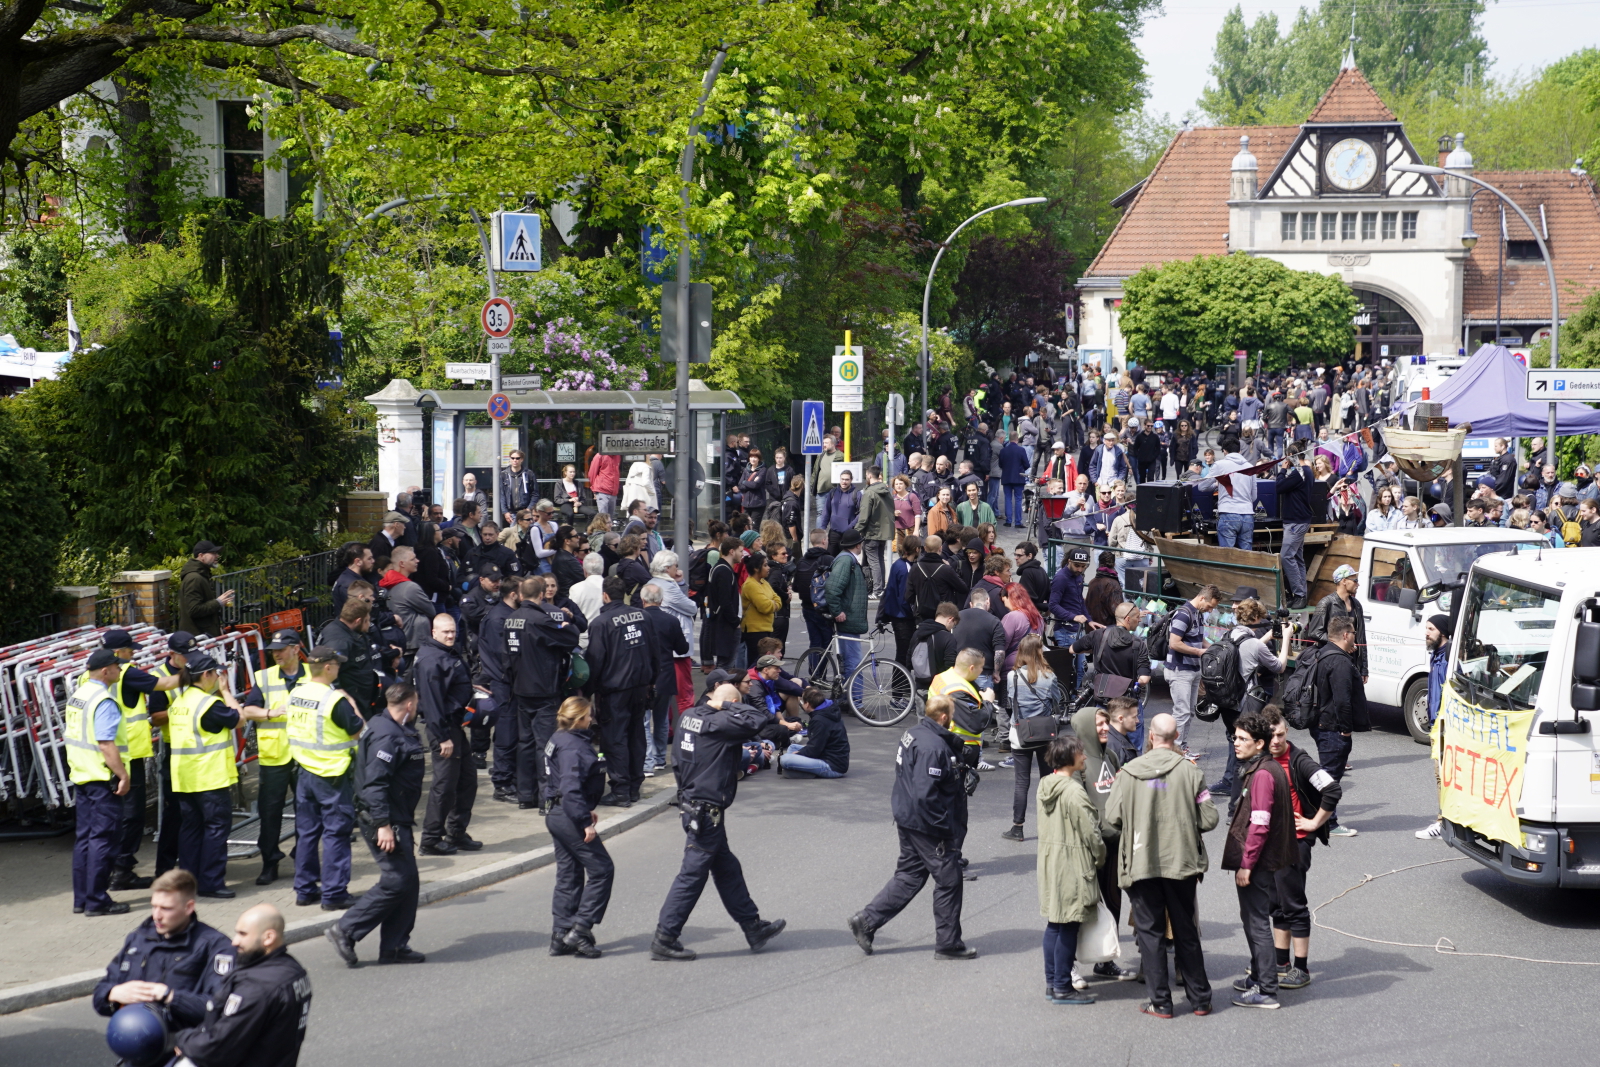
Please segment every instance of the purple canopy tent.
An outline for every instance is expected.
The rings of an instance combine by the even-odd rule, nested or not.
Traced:
[[[1441,404],[1452,426],[1471,423],[1472,435],[1510,438],[1544,436],[1548,425],[1548,402],[1526,400],[1526,370],[1505,346],[1485,344],[1438,388],[1431,390],[1430,400]],[[1600,411],[1581,402],[1557,401],[1557,435],[1564,436],[1600,433]],[[1395,405],[1396,412],[1404,412],[1411,404],[1407,402]]]

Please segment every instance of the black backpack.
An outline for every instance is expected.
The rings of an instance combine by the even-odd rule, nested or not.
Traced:
[[[1152,661],[1159,661],[1164,664],[1170,651],[1170,627],[1174,612],[1169,611],[1156,615],[1145,636],[1147,654]]]
[[[1241,674],[1238,644],[1231,633],[1220,640],[1206,647],[1200,658],[1200,679],[1204,685],[1207,698],[1223,710],[1233,711],[1238,709],[1246,690],[1245,681]]]
[[[804,557],[796,565],[793,587],[799,595],[803,605],[817,608],[819,598],[825,608],[825,590],[827,577],[830,573],[834,557],[825,553],[813,559]]]
[[[696,549],[691,555],[688,570],[688,595],[697,598],[703,594],[708,584],[710,567],[708,558],[709,548]]]
[[[1285,681],[1281,698],[1285,721],[1295,729],[1308,730],[1314,726],[1320,718],[1321,702],[1317,684],[1316,673],[1325,645],[1319,645],[1301,654],[1294,670]]]

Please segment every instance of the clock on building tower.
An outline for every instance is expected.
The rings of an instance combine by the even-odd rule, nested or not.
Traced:
[[[1377,169],[1377,155],[1370,143],[1360,138],[1350,137],[1336,142],[1327,152],[1324,162],[1324,171],[1329,182],[1337,188],[1346,191],[1355,191],[1366,187],[1374,177]]]

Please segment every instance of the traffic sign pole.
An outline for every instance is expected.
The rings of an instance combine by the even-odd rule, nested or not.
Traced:
[[[845,411],[844,418],[843,435],[845,439],[843,448],[845,462],[850,462],[851,456],[851,411]],[[848,355],[853,351],[851,347],[851,331],[846,329],[844,343],[845,350]]]
[[[495,419],[492,424],[493,478],[491,497],[494,514],[494,523],[497,530],[503,521],[501,490],[501,470],[503,445],[501,420]],[[476,209],[469,207],[469,213],[478,229],[484,257],[491,302],[498,299],[497,279],[493,267],[495,255]],[[491,393],[501,394],[501,367],[499,354],[491,352]]]

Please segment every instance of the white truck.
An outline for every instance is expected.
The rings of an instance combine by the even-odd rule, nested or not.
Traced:
[[[1600,719],[1600,549],[1549,549],[1482,555],[1473,562],[1465,584],[1448,669],[1446,697],[1449,707],[1468,710],[1461,720],[1445,713],[1441,740],[1445,839],[1451,846],[1517,883],[1556,887],[1600,887],[1600,750],[1596,746],[1596,721]],[[1485,773],[1495,754],[1506,757],[1508,770]],[[1475,723],[1497,723],[1498,737]]]
[[[1430,658],[1424,642],[1423,628],[1428,615],[1450,612],[1451,600],[1477,559],[1493,554],[1549,548],[1537,534],[1513,529],[1486,528],[1444,528],[1370,533],[1363,538],[1359,567],[1360,586],[1357,596],[1364,607],[1369,671],[1365,692],[1369,702],[1401,707],[1409,733],[1420,743],[1428,744],[1427,682]],[[1565,550],[1551,550],[1546,559],[1562,555]]]

